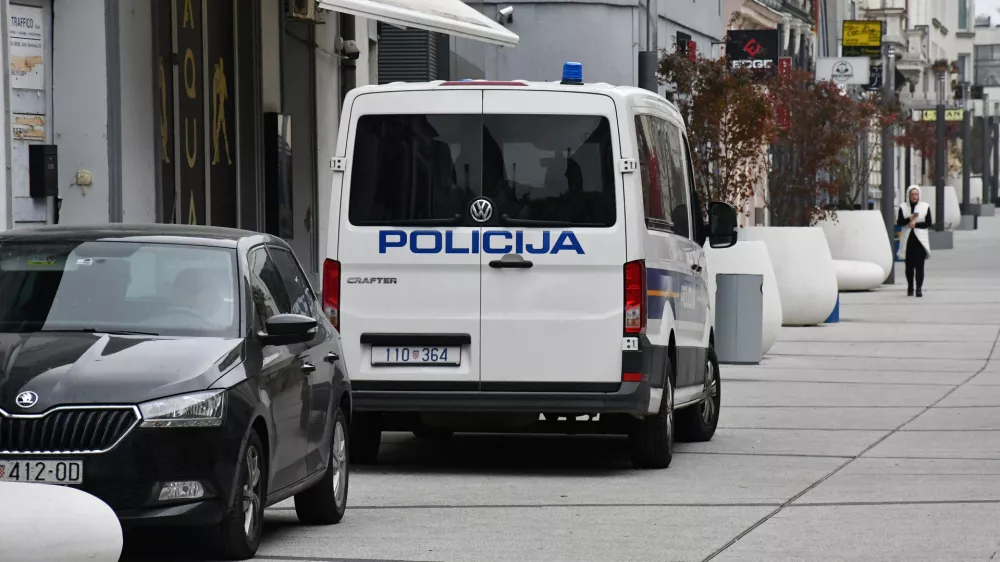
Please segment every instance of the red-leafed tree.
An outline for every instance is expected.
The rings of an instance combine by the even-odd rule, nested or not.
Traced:
[[[782,122],[772,140],[767,203],[774,226],[809,226],[833,213],[829,204],[838,196],[838,183],[834,176],[838,161],[860,136],[871,129],[873,116],[877,110],[867,101],[860,101],[843,94],[837,85],[826,81],[816,82],[812,73],[796,70],[776,76],[769,83],[769,90],[774,107],[782,116]]]
[[[936,121],[914,121],[910,115],[899,123],[899,133],[895,139],[897,146],[908,146],[927,161],[927,176],[925,180],[930,184],[935,176],[935,167],[936,163],[935,152],[937,147],[936,134]],[[946,143],[954,140],[958,137],[960,126],[957,122],[947,122],[945,133]],[[946,166],[948,159],[948,155],[946,151]]]
[[[740,208],[752,200],[755,188],[766,176],[767,144],[774,131],[772,103],[764,86],[747,71],[730,71],[724,59],[711,59],[703,57],[690,57],[686,54],[674,53],[661,58],[659,69],[661,82],[670,85],[674,93],[674,101],[682,115],[687,127],[696,183],[702,201],[724,201]]]

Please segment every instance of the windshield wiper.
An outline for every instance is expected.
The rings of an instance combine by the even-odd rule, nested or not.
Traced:
[[[575,222],[569,221],[542,220],[510,218],[506,213],[500,216],[502,223],[512,225],[546,227],[607,227],[608,225],[601,223]]]
[[[450,218],[411,219],[393,220],[380,221],[376,220],[372,221],[363,221],[355,226],[447,226],[461,223],[461,214],[456,214]]]
[[[68,333],[84,333],[97,334],[120,335],[134,335],[159,336],[160,334],[152,332],[135,331],[127,330],[101,330],[94,328],[73,328],[71,329],[49,329],[37,330],[37,332],[44,333],[53,333],[57,332]]]

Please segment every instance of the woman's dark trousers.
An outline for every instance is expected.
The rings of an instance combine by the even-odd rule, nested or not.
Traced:
[[[912,292],[915,286],[917,291],[922,291],[922,287],[924,279],[924,267],[927,256],[926,252],[922,245],[916,237],[915,233],[911,232],[907,243],[905,259],[905,268],[908,290],[908,292]]]

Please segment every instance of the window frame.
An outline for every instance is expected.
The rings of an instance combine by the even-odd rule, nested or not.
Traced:
[[[267,318],[261,318],[260,312],[253,300],[253,288],[255,280],[259,280],[262,284],[265,282],[254,275],[251,257],[256,251],[262,251],[274,266],[282,285],[282,290],[287,291],[283,279],[275,261],[268,250],[267,245],[262,243],[254,246],[248,249],[246,255],[248,288],[250,292],[248,296],[249,304],[249,308],[252,312],[255,327],[254,331],[261,334],[267,334],[266,327]],[[276,301],[275,303],[276,314],[282,314],[289,313],[292,311],[281,312]],[[268,292],[273,301],[273,295],[270,295],[270,289]]]
[[[296,271],[298,276],[304,284],[305,291],[305,295],[311,299],[310,316],[318,320],[317,309],[318,298],[307,276],[295,254],[290,250],[281,246],[273,244],[267,244],[266,246],[271,258],[274,262],[279,275],[286,286],[286,292],[288,283],[294,283],[294,280],[286,280],[284,275],[274,256],[277,253],[283,253],[287,255]]]

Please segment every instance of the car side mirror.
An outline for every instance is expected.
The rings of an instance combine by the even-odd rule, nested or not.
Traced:
[[[264,345],[287,345],[308,342],[315,336],[318,323],[313,317],[296,314],[278,314],[269,318],[265,323],[267,333],[258,335]]]
[[[736,244],[738,237],[738,223],[736,210],[733,206],[727,203],[719,202],[711,202],[709,206],[709,231],[708,240],[711,248],[728,248]]]

